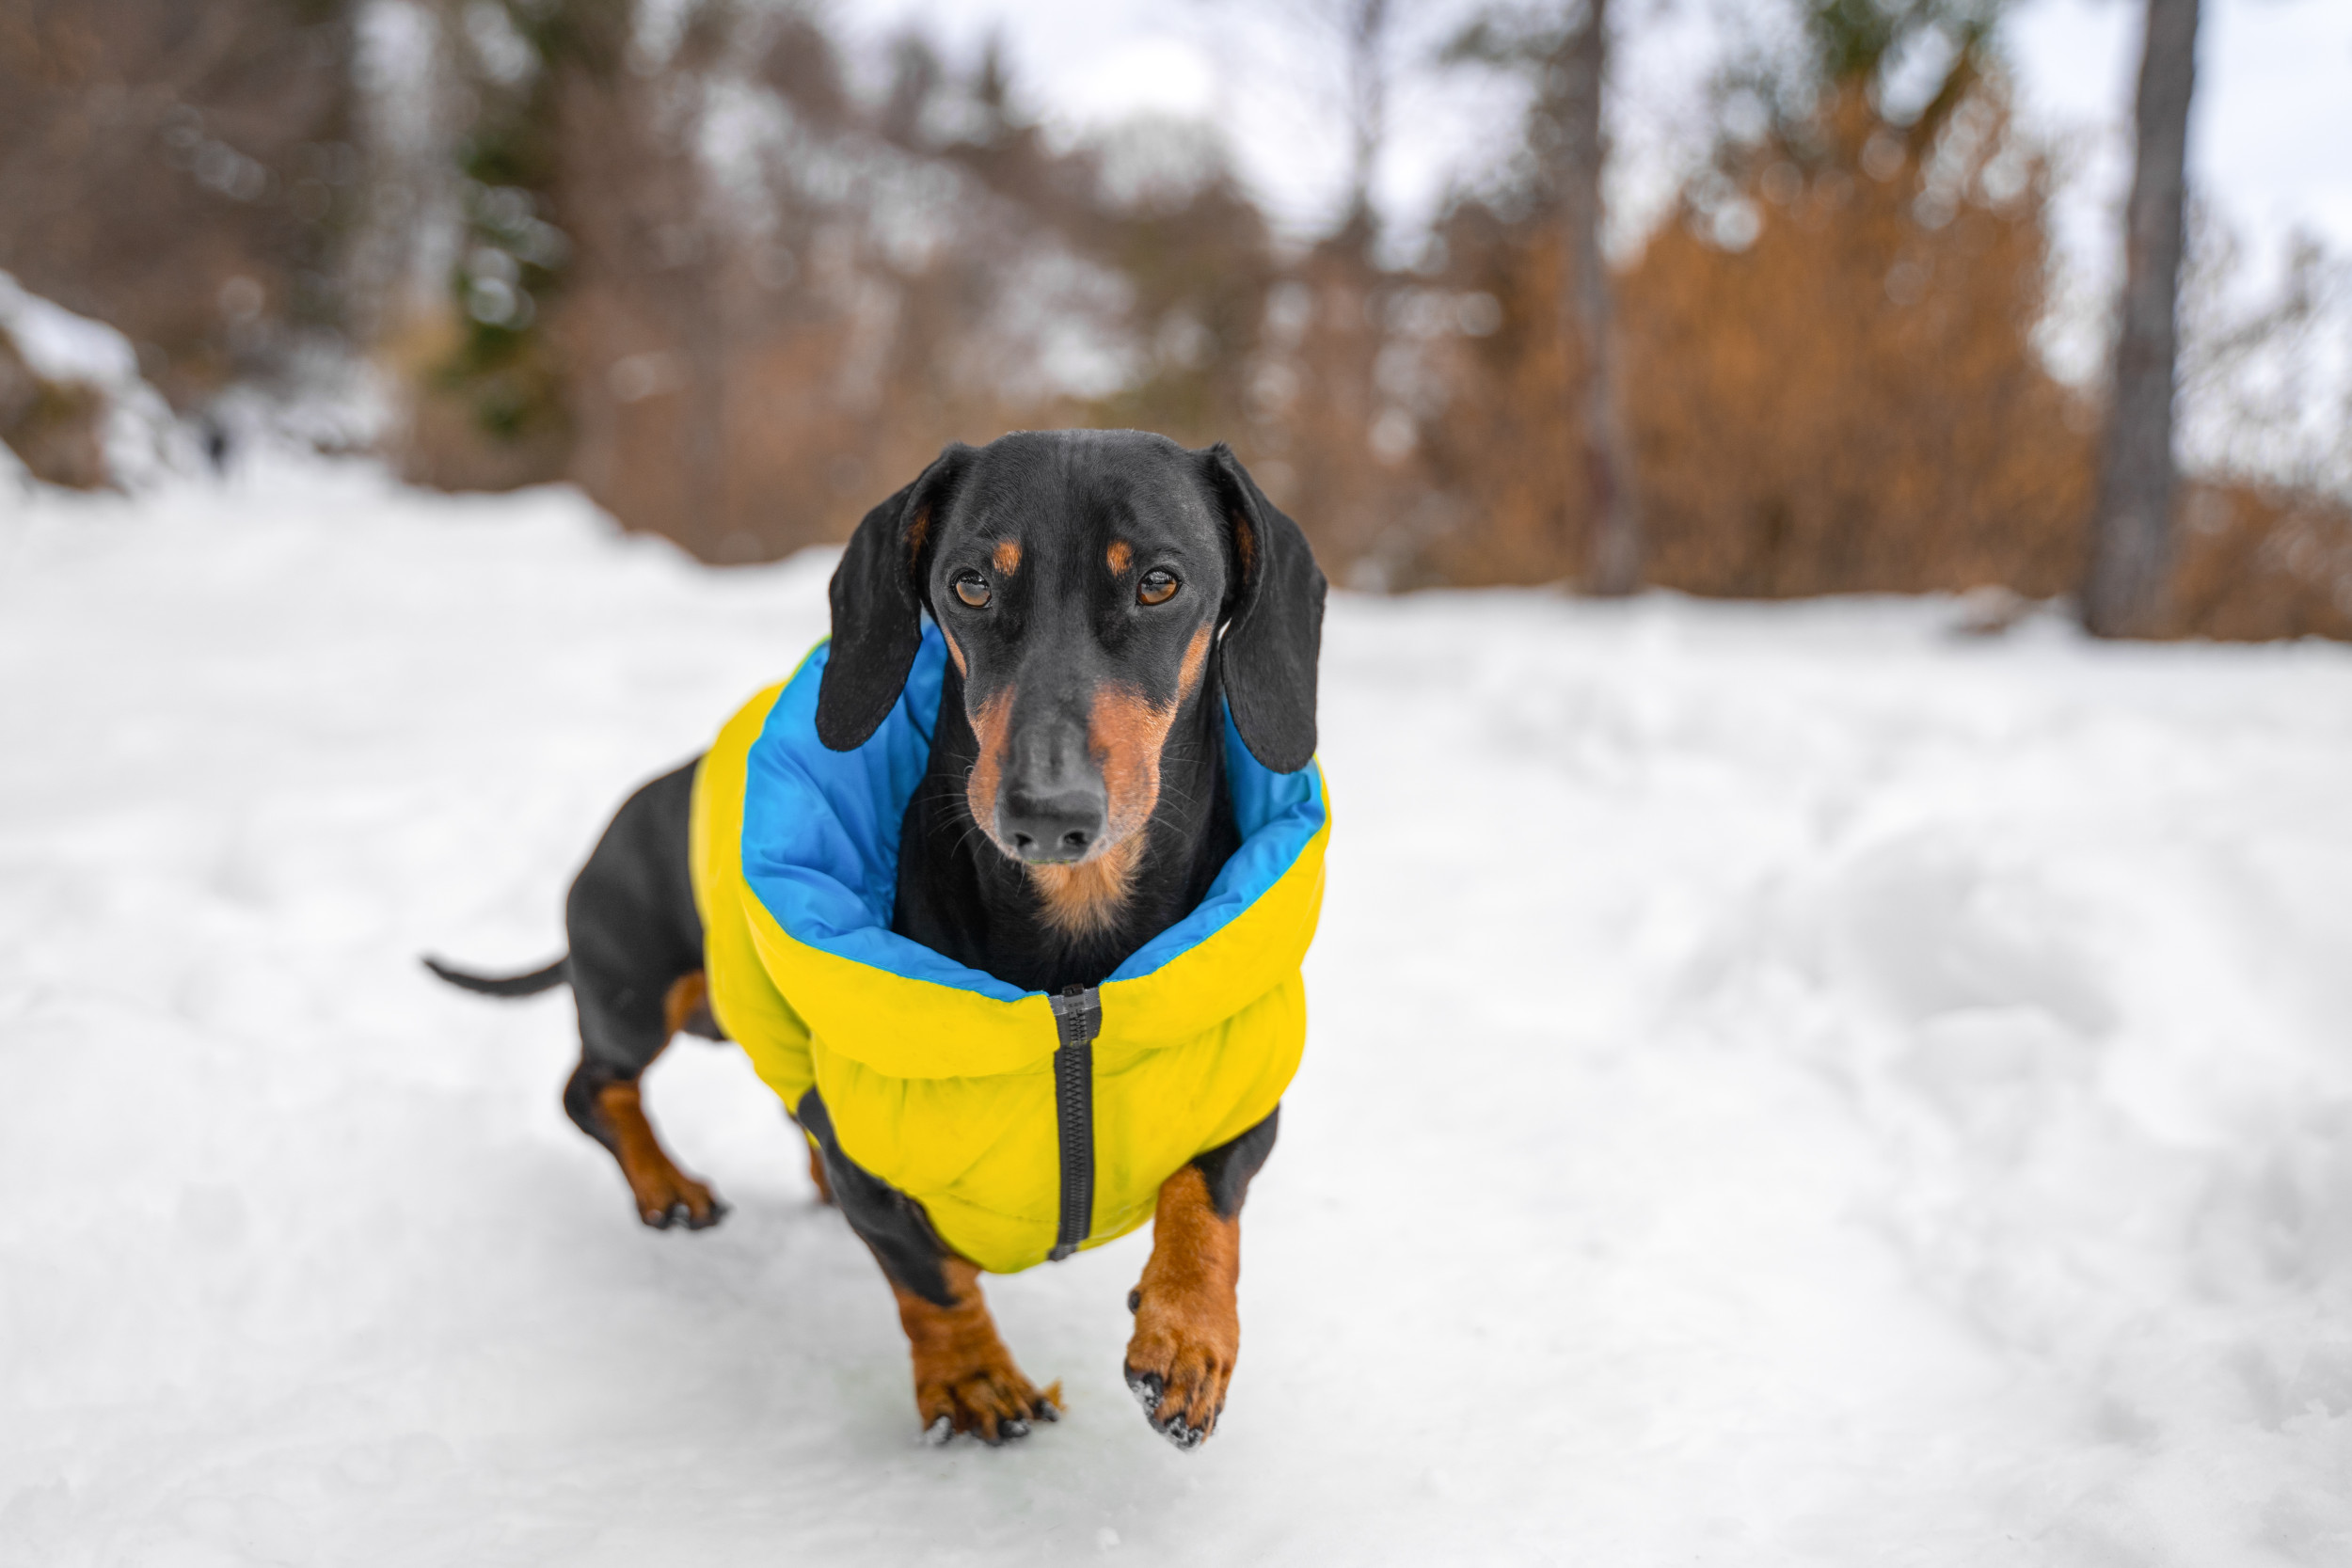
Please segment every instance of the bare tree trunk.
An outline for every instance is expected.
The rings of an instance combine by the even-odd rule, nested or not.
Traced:
[[[1564,154],[1560,179],[1567,270],[1561,304],[1564,328],[1581,344],[1584,372],[1581,388],[1568,388],[1568,414],[1575,423],[1594,538],[1590,585],[1594,593],[1610,596],[1630,594],[1640,586],[1644,553],[1630,457],[1613,372],[1613,309],[1607,269],[1601,254],[1604,79],[1607,58],[1606,0],[1585,0],[1583,19],[1564,55]]]
[[[1373,183],[1385,137],[1388,79],[1386,36],[1391,19],[1391,0],[1351,0],[1344,18],[1351,138],[1350,199],[1342,230],[1368,246],[1375,229]]]
[[[2104,438],[2091,563],[2084,595],[2085,626],[2096,635],[2114,637],[2154,634],[2162,626],[2170,553],[2178,288],[2184,246],[2185,165],[2200,0],[2148,0],[2145,47],[2136,103],[2136,165],[2127,214],[2125,279],[2110,408]]]

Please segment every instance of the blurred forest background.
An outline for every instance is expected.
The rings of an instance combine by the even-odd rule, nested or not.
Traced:
[[[145,378],[226,452],[233,396],[262,397],[285,418],[373,397],[377,416],[319,426],[317,440],[380,446],[415,483],[463,489],[573,481],[630,528],[663,533],[709,562],[755,562],[836,538],[948,441],[1064,424],[1149,427],[1193,445],[1226,439],[1311,534],[1335,580],[1369,588],[1594,580],[1603,495],[1579,431],[1594,367],[1579,317],[1575,211],[1597,161],[1575,0],[1465,12],[1434,68],[1509,79],[1529,107],[1406,255],[1372,198],[1399,0],[1300,0],[1345,67],[1359,176],[1340,221],[1309,242],[1277,234],[1212,124],[1145,117],[1070,146],[1043,134],[1001,51],[960,61],[914,32],[863,68],[818,7],[761,0],[0,0],[0,273],[132,340]],[[1645,582],[1712,596],[1996,589],[2037,600],[2074,592],[2088,561],[2103,393],[2055,379],[2034,346],[2049,304],[2052,158],[2015,120],[1994,0],[1790,0],[1787,39],[1728,60],[1710,93],[1713,150],[1652,231],[1610,269],[1614,372]],[[2337,417],[2313,439],[2302,371],[2344,314],[2344,266],[2308,246],[2275,296],[2246,304],[2229,236],[2192,205],[2180,387],[2200,462],[2180,490],[2169,631],[2228,638],[2352,633],[2352,443]],[[90,388],[41,378],[0,335],[0,434],[42,478],[105,483]]]

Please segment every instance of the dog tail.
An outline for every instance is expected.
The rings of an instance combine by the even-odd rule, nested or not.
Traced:
[[[568,958],[567,955],[542,968],[523,974],[508,976],[483,975],[449,967],[431,956],[424,956],[421,961],[437,977],[452,985],[469,991],[503,998],[526,997],[549,990],[568,981]]]

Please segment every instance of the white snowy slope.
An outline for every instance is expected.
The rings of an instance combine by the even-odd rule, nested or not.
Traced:
[[[643,1230],[607,1158],[564,1122],[555,1099],[574,1047],[563,999],[500,1006],[435,985],[415,955],[523,966],[555,951],[564,885],[623,792],[685,755],[822,631],[825,558],[720,574],[615,532],[568,492],[458,500],[401,492],[367,466],[264,468],[220,488],[183,481],[141,499],[0,495],[0,1558],[20,1565],[957,1563],[2333,1564],[2352,1552],[2352,649],[2095,648],[2046,622],[1990,643],[1948,639],[1948,603],[1597,607],[1529,593],[1334,600],[1325,652],[1325,752],[1337,813],[1308,1058],[1246,1220],[1245,1351],[1220,1433],[1188,1456],[1149,1432],[1118,1375],[1142,1237],[990,1287],[1025,1369],[1066,1386],[1069,1418],[1006,1450],[918,1443],[902,1338],[873,1263],[812,1191],[778,1107],[732,1050],[682,1042],[650,1076],[652,1108],[677,1152],[736,1205],[708,1235]]]

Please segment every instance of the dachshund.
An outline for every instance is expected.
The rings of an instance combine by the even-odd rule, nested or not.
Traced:
[[[1197,909],[1243,843],[1229,772],[1226,724],[1271,773],[1295,774],[1312,759],[1325,579],[1300,528],[1271,503],[1225,445],[1194,451],[1145,432],[1071,431],[1010,434],[982,448],[952,444],[913,483],[865,515],[829,587],[833,630],[815,708],[816,737],[834,752],[862,746],[903,698],[928,618],[946,645],[927,766],[898,825],[891,932],[1019,991],[1059,997],[1100,986],[1145,944]],[[641,1075],[678,1033],[727,1038],[713,1007],[706,929],[689,854],[700,757],[643,785],[622,805],[568,891],[565,957],[529,974],[491,978],[424,959],[444,981],[493,996],[522,997],[569,983],[578,1007],[582,1051],[561,1097],[568,1117],[615,1158],[644,1225],[702,1230],[728,1212],[709,1185],[682,1171],[657,1138],[640,1095]],[[815,1087],[788,1108],[809,1141],[812,1178],[873,1253],[894,1293],[914,1356],[918,1414],[928,1433],[1005,1442],[1059,1416],[1059,1385],[1040,1391],[1013,1365],[981,1300],[977,1266],[945,1242],[922,1205],[847,1156]],[[1252,1127],[1187,1160],[1158,1186],[1152,1256],[1127,1303],[1136,1321],[1123,1370],[1152,1426],[1184,1449],[1213,1432],[1238,1350],[1239,1212],[1276,1139],[1279,1102]]]

